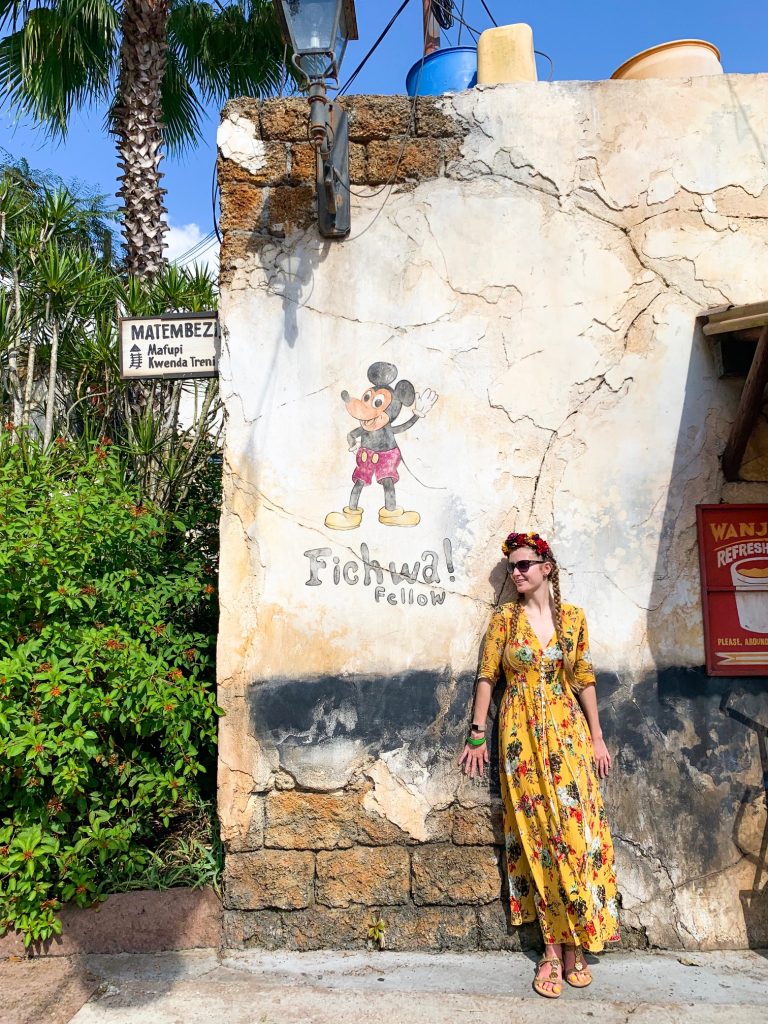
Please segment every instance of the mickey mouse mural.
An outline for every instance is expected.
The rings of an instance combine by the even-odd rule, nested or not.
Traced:
[[[346,435],[350,451],[357,449],[355,470],[352,475],[353,486],[348,505],[340,512],[330,512],[325,519],[325,527],[337,530],[351,530],[360,526],[364,512],[358,504],[363,488],[371,484],[374,476],[384,490],[384,506],[379,509],[378,518],[380,523],[391,526],[414,527],[420,522],[419,512],[406,510],[397,505],[395,487],[399,479],[398,468],[403,458],[394,436],[407,430],[430,411],[439,397],[436,392],[427,387],[417,396],[412,382],[402,379],[392,386],[398,375],[397,366],[386,362],[375,362],[368,368],[367,376],[371,385],[360,398],[352,398],[346,390],[340,392],[347,411],[360,424]],[[404,407],[414,407],[412,416],[401,424],[392,425]]]

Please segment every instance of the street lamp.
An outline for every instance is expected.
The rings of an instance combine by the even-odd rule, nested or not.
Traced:
[[[317,153],[318,228],[323,237],[345,237],[350,231],[349,173],[349,146],[346,114],[341,106],[328,100],[326,89],[326,80],[338,81],[339,68],[348,39],[358,39],[354,0],[273,0],[286,45],[292,50],[292,61],[304,79],[310,105],[309,134]]]

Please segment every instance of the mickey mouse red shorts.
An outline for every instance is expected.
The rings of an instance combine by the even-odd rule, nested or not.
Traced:
[[[358,449],[356,459],[356,468],[353,473],[352,478],[353,482],[362,481],[366,486],[371,484],[375,472],[377,483],[381,483],[383,479],[389,478],[396,484],[400,478],[397,469],[401,461],[401,453],[398,447],[389,450],[381,452],[375,452],[365,448]]]

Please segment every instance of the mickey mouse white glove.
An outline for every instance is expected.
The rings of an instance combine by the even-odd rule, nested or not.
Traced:
[[[421,393],[417,395],[414,407],[414,415],[418,417],[423,417],[430,411],[436,402],[439,396],[432,388],[425,388]]]

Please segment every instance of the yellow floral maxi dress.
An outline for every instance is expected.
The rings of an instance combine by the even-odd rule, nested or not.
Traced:
[[[501,607],[491,618],[478,675],[495,683],[501,667],[507,682],[499,712],[500,769],[511,918],[514,925],[537,920],[546,943],[578,944],[594,952],[619,939],[617,895],[612,844],[599,786],[590,735],[585,716],[564,674],[561,650],[554,634],[543,650],[522,608],[515,633],[511,636],[514,602]],[[584,613],[579,607],[563,604],[563,637],[574,666],[577,690],[595,684]]]

